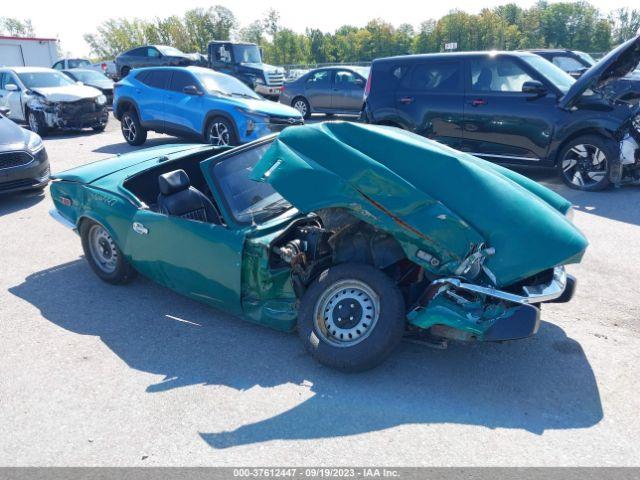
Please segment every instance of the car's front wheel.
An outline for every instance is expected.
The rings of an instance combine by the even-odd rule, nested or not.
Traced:
[[[571,188],[588,191],[596,191],[606,189],[610,184],[610,173],[611,163],[618,153],[614,143],[600,135],[583,135],[572,140],[565,145],[560,152],[558,164],[558,171],[563,182]]]
[[[369,265],[347,263],[331,267],[322,273],[310,286],[302,297],[298,314],[298,333],[306,348],[314,358],[324,365],[346,371],[360,371],[372,368],[386,359],[401,340],[405,327],[405,308],[403,296],[398,288],[390,278],[379,270]]]
[[[135,277],[137,272],[127,261],[109,233],[106,228],[96,222],[85,220],[80,227],[80,233],[82,245],[85,257],[93,270],[103,281],[113,284],[122,284],[127,283]]]
[[[27,120],[30,130],[42,137],[48,133],[48,127],[46,123],[45,118],[43,113],[31,110],[28,110],[27,116]]]
[[[121,123],[121,129],[123,136],[127,143],[133,146],[138,146],[144,143],[147,138],[147,130],[142,127],[135,110],[127,110],[122,116],[120,121]]]
[[[309,119],[311,115],[311,108],[309,102],[303,97],[296,97],[292,103],[292,107],[299,111],[301,115],[302,115],[304,119]]]
[[[205,137],[206,142],[216,146],[233,146],[238,145],[238,141],[236,137],[234,128],[231,122],[226,118],[218,116],[209,121],[206,128]]]

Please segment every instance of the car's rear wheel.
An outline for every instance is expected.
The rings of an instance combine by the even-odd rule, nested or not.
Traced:
[[[44,113],[31,110],[27,110],[27,120],[30,130],[36,133],[42,137],[46,135],[49,130],[45,120]]]
[[[306,119],[310,118],[311,114],[311,108],[307,100],[303,97],[296,97],[292,102],[292,107],[299,111],[305,120]]]
[[[125,112],[122,116],[120,121],[121,123],[121,129],[123,136],[127,143],[133,146],[138,146],[144,143],[147,138],[147,130],[141,126],[139,119],[135,110],[132,109]]]
[[[401,292],[389,277],[379,270],[369,265],[347,263],[331,267],[322,273],[310,286],[303,296],[298,313],[298,333],[306,348],[314,358],[324,365],[346,371],[360,371],[372,368],[386,359],[401,340],[405,327],[405,307]]]
[[[129,264],[107,230],[101,224],[88,220],[82,222],[80,229],[80,235],[85,256],[92,269],[103,281],[113,284],[123,284],[129,282],[135,277],[136,273],[135,269]]]
[[[208,122],[205,135],[206,142],[216,146],[234,146],[239,144],[235,134],[235,130],[232,124],[228,119],[219,116],[212,119]]]
[[[558,167],[560,176],[564,183],[571,188],[588,191],[596,191],[606,189],[610,184],[610,171],[611,163],[618,153],[613,143],[605,138],[597,135],[584,135],[570,141],[562,149],[559,156]]]

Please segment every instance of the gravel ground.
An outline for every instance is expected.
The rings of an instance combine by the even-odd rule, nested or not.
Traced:
[[[179,465],[537,465],[640,465],[640,398],[637,387],[640,376],[640,261],[640,188],[625,188],[597,194],[570,191],[556,181],[551,171],[533,176],[567,197],[577,206],[575,222],[592,243],[583,262],[568,269],[580,279],[577,294],[571,303],[544,306],[541,330],[534,338],[503,344],[457,346],[440,351],[406,343],[380,368],[363,374],[345,375],[321,367],[307,356],[295,335],[277,333],[220,313],[140,278],[126,287],[112,287],[98,280],[83,259],[79,238],[48,218],[49,192],[0,197],[0,426],[0,466]],[[112,119],[105,133],[59,134],[45,140],[54,172],[132,150],[121,138],[118,122]],[[170,137],[152,134],[146,146],[177,141]]]

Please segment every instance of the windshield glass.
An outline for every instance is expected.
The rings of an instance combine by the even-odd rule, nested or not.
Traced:
[[[353,70],[360,74],[364,79],[367,79],[369,75],[370,69],[370,67],[353,67]]]
[[[573,52],[577,55],[591,66],[593,66],[596,62],[594,58],[593,60],[593,57],[587,53],[579,51],[577,51]]]
[[[184,54],[183,52],[176,48],[168,46],[157,46],[157,48],[163,55],[172,56],[183,56]]]
[[[566,93],[575,81],[572,77],[560,68],[539,56],[535,55],[528,55],[520,57],[540,74],[557,87],[562,93]]]
[[[76,59],[74,60],[69,60],[68,63],[68,68],[79,68],[83,67],[91,65],[89,64],[91,63],[87,60],[81,59]]]
[[[246,224],[264,220],[277,216],[292,207],[289,203],[267,183],[250,180],[251,171],[270,146],[270,142],[229,157],[215,164],[213,168],[213,177],[217,183],[228,207],[236,222]]]
[[[70,73],[79,81],[86,83],[111,83],[111,81],[104,75],[94,71],[71,71]]]
[[[235,61],[238,63],[262,63],[260,52],[259,48],[255,45],[235,45],[233,46]]]
[[[200,80],[204,88],[210,93],[215,93],[224,95],[255,99],[263,99],[243,83],[235,78],[224,74],[218,73],[211,71],[213,72],[200,72],[196,73],[197,78]]]
[[[75,85],[73,81],[63,74],[55,71],[49,72],[33,72],[19,73],[18,76],[24,85],[29,89],[59,87]]]

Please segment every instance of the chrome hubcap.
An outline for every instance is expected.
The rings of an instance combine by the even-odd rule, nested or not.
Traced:
[[[118,252],[115,244],[106,230],[100,225],[93,225],[89,232],[89,247],[92,258],[97,266],[103,271],[108,274],[113,273],[116,269],[118,258]]]
[[[122,133],[126,140],[130,141],[134,141],[136,137],[137,132],[135,123],[132,117],[127,114],[122,120],[121,125]]]
[[[294,108],[298,110],[303,116],[305,116],[307,112],[307,108],[306,104],[303,100],[299,100],[294,103]]]
[[[37,132],[38,128],[38,122],[36,117],[34,113],[29,113],[28,120],[29,125],[30,129],[34,132]]]
[[[606,154],[599,148],[589,144],[579,144],[570,149],[565,155],[562,161],[562,168],[564,177],[574,185],[580,187],[588,186],[596,184],[603,180],[607,174],[607,161]]]
[[[228,127],[224,123],[220,122],[215,122],[210,125],[209,131],[209,143],[215,146],[225,146],[229,145],[230,141],[230,133]]]
[[[314,311],[314,320],[316,328],[325,341],[335,346],[342,347],[349,347],[359,343],[369,336],[377,324],[380,308],[378,295],[366,284],[358,280],[353,279],[339,282],[331,286],[325,291],[316,304]]]

